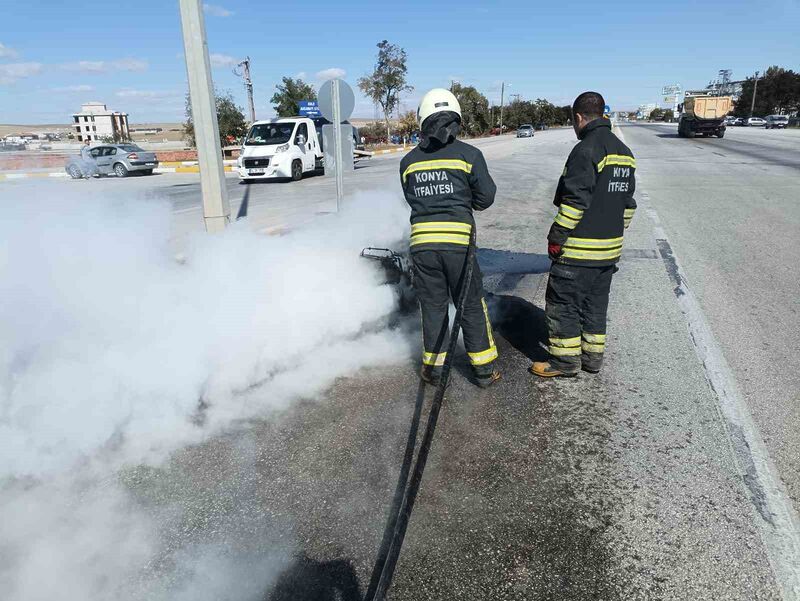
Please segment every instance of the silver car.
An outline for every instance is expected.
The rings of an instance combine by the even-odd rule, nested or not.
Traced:
[[[145,151],[132,143],[121,143],[95,146],[91,148],[87,146],[81,149],[81,156],[70,159],[65,166],[66,172],[74,179],[105,175],[114,175],[118,177],[125,177],[131,172],[151,175],[159,163],[154,152]]]
[[[534,129],[532,125],[528,124],[524,124],[519,127],[516,133],[516,138],[529,137],[534,137]]]

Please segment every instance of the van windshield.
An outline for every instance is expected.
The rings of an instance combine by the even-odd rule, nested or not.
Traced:
[[[290,139],[295,126],[294,122],[280,123],[258,124],[252,127],[245,141],[245,145],[278,145],[287,143]]]

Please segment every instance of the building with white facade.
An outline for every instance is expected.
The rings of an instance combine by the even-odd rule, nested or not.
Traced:
[[[130,138],[130,133],[128,125],[128,113],[108,110],[104,103],[96,102],[90,102],[82,105],[81,112],[73,114],[73,125],[78,141],[98,142],[107,137],[117,140],[126,140]]]
[[[649,103],[647,104],[643,104],[639,106],[638,111],[638,118],[648,118],[653,111],[657,108],[657,104],[653,103]]]

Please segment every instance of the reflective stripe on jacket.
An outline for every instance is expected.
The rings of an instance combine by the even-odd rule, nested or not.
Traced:
[[[613,134],[608,119],[602,118],[589,122],[580,133],[580,141],[571,152],[558,183],[554,203],[559,209],[550,230],[548,241],[562,246],[562,253],[556,262],[566,264],[603,266],[617,263],[622,253],[624,229],[630,225],[636,206],[634,198],[636,161],[630,149]]]
[[[401,183],[406,200],[411,208],[411,251],[428,250],[466,250],[474,224],[473,210],[484,210],[494,202],[496,187],[489,173],[484,157],[478,149],[458,140],[454,140],[447,145],[435,145],[424,150],[418,147],[410,151],[401,161],[400,168]]]

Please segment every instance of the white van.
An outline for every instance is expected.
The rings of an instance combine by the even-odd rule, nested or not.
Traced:
[[[766,123],[765,128],[768,129],[774,128],[779,129],[785,129],[787,126],[788,128],[789,120],[788,116],[784,115],[770,115],[766,117]]]
[[[242,180],[273,178],[286,178],[296,181],[301,179],[305,173],[322,168],[322,146],[314,123],[311,119],[302,117],[291,117],[254,122],[244,140],[241,154],[237,161],[237,171]]]

